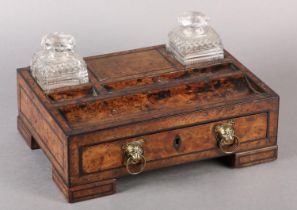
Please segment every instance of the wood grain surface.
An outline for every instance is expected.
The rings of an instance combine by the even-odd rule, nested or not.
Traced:
[[[122,146],[129,142],[143,139],[144,156],[147,161],[145,171],[153,170],[203,159],[225,156],[226,162],[235,167],[248,166],[277,159],[277,133],[279,105],[279,96],[229,53],[225,50],[225,59],[221,64],[213,65],[209,64],[186,66],[181,65],[171,54],[166,51],[164,45],[151,47],[85,58],[88,66],[90,80],[88,84],[57,89],[46,95],[31,76],[29,67],[17,70],[18,97],[18,129],[31,149],[41,148],[45,153],[53,165],[53,179],[70,203],[115,193],[115,182],[117,178],[128,175],[125,165],[125,160]],[[231,119],[235,121],[234,130],[240,141],[241,145],[235,153],[227,156],[218,149],[214,127]]]

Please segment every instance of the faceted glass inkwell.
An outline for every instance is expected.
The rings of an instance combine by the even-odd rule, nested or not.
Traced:
[[[178,21],[180,26],[174,29],[169,33],[168,37],[167,50],[171,52],[179,62],[180,62],[184,65],[188,65],[207,62],[210,63],[217,63],[223,60],[224,54],[223,45],[219,36],[212,27],[209,26],[209,18],[202,13],[193,11],[194,12],[187,12],[178,17]]]
[[[73,36],[68,34],[60,33],[49,33],[43,37],[41,42],[42,50],[34,54],[31,63],[31,71],[32,75],[40,86],[46,92],[44,93],[49,93],[51,90],[63,87],[77,85],[89,82],[88,73],[85,62],[84,62],[83,58],[74,52],[75,40]]]

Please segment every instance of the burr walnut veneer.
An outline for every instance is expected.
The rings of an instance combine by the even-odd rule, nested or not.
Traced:
[[[89,71],[90,83],[83,85],[59,89],[46,95],[31,76],[29,67],[18,69],[17,76],[19,114],[18,119],[18,129],[31,149],[42,149],[52,163],[54,181],[70,203],[114,193],[117,178],[132,173],[151,170],[208,158],[221,157],[234,167],[248,166],[277,159],[277,135],[279,96],[226,51],[224,61],[219,64],[208,64],[197,66],[183,66],[167,53],[164,45],[152,47],[85,58]],[[236,143],[237,145],[224,151],[224,147]]]

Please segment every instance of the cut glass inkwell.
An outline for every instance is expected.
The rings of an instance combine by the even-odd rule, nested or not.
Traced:
[[[168,35],[167,50],[171,52],[178,61],[185,65],[189,65],[203,63],[207,62],[210,63],[218,63],[224,59],[224,54],[223,45],[221,40],[219,36],[215,31],[209,24],[209,18],[200,12],[193,11],[191,12],[186,12],[179,16],[178,19],[180,26],[172,30]]]
[[[34,54],[31,63],[31,71],[32,75],[43,90],[47,93],[54,89],[68,86],[72,86],[87,83],[89,82],[87,67],[85,62],[81,56],[74,52],[75,40],[73,36],[68,34],[60,33],[49,33],[43,37],[41,42],[42,50]]]

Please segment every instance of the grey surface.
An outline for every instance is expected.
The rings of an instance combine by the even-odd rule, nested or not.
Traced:
[[[29,209],[107,209],[203,209],[226,209],[230,210],[263,209],[297,209],[297,145],[296,141],[297,131],[296,101],[297,61],[297,17],[295,0],[248,0],[244,1],[232,0],[184,0],[180,1],[166,0],[145,1],[139,0],[74,1],[58,0],[29,0],[23,1],[1,1],[0,12],[0,73],[0,150],[0,209]],[[188,9],[205,11],[212,19],[212,24],[222,37],[226,48],[281,95],[281,105],[279,131],[279,159],[271,163],[240,169],[229,169],[212,160],[198,162],[125,178],[118,180],[118,193],[113,195],[74,204],[68,204],[51,179],[51,165],[41,151],[30,151],[17,131],[16,126],[17,107],[16,100],[15,68],[29,65],[32,53],[38,50],[41,36],[47,32],[60,31],[71,33],[77,38],[79,53],[85,56],[135,48],[164,43],[168,31],[176,25],[176,15]]]

